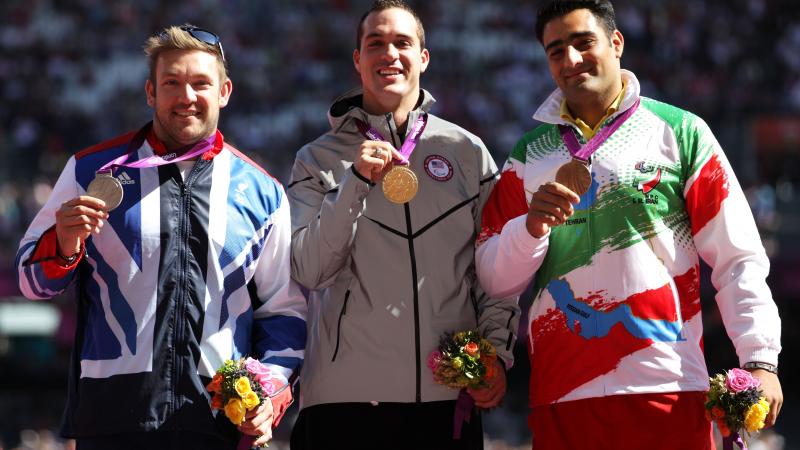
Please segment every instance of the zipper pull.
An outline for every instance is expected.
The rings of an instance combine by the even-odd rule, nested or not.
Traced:
[[[395,128],[394,126],[393,113],[389,112],[385,116],[389,130],[392,140],[392,144],[395,148],[399,148],[397,144],[396,137],[397,133]]]

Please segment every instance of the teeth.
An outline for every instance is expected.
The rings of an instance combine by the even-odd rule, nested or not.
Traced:
[[[400,71],[398,70],[381,70],[378,72],[382,75],[396,75],[400,74]]]
[[[194,116],[198,113],[194,112],[176,112],[176,114],[181,116],[186,117]]]

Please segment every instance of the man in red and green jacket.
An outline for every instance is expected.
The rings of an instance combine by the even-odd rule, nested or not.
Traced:
[[[702,119],[690,113],[642,96],[635,75],[619,68],[625,40],[615,25],[613,6],[607,1],[552,1],[539,10],[537,32],[558,89],[541,105],[533,118],[544,123],[525,135],[514,148],[484,210],[476,258],[479,280],[489,296],[500,298],[521,294],[533,280],[534,299],[529,316],[531,426],[535,449],[613,448],[618,449],[665,448],[712,449],[711,425],[704,417],[704,393],[708,388],[708,375],[703,355],[699,281],[699,256],[710,265],[721,316],[743,367],[753,371],[771,405],[768,424],[774,423],[783,399],[776,371],[780,346],[780,319],[766,281],[769,263],[745,197],[718,142]],[[657,430],[676,430],[659,436]]]

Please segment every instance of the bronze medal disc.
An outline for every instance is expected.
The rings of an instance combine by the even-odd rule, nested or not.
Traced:
[[[574,159],[569,162],[561,166],[557,171],[555,181],[565,186],[580,196],[587,192],[591,184],[592,180],[591,174],[588,166],[579,160]]]
[[[388,200],[394,203],[401,204],[409,202],[416,194],[418,190],[418,180],[416,175],[408,168],[404,166],[394,166],[383,178],[383,183],[382,187],[384,195]]]
[[[97,175],[89,185],[86,193],[87,195],[104,201],[106,205],[105,211],[109,212],[117,207],[121,203],[123,196],[123,188],[121,183],[114,177],[110,175]]]

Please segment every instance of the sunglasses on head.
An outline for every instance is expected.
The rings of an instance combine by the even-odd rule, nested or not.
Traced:
[[[207,30],[194,26],[183,25],[178,28],[188,33],[197,40],[209,45],[218,47],[223,62],[225,62],[225,57],[221,41],[218,35]],[[162,37],[166,35],[166,32],[161,32]]]

